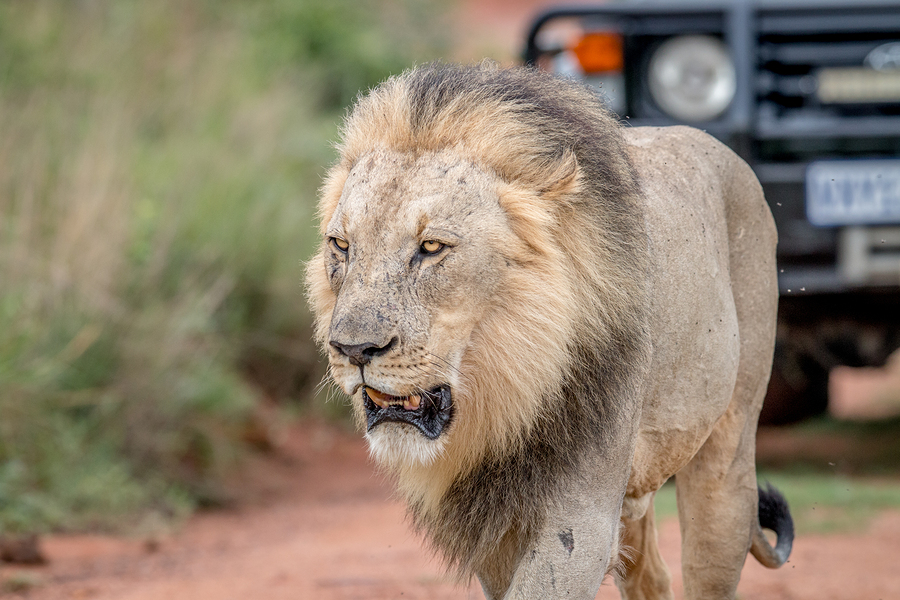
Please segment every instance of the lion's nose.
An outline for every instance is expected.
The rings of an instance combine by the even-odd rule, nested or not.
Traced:
[[[397,343],[398,339],[395,335],[388,343],[381,346],[374,343],[367,343],[351,345],[349,344],[343,344],[333,340],[329,343],[342,354],[346,355],[351,363],[357,366],[363,366],[369,363],[372,358],[385,354]]]

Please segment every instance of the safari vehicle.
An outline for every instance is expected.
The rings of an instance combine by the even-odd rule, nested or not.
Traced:
[[[704,130],[727,144],[752,166],[763,187],[777,225],[780,301],[775,367],[761,420],[769,423],[788,422],[825,411],[828,398],[828,371],[835,366],[880,366],[900,344],[900,4],[894,0],[788,0],[659,2],[623,2],[555,8],[537,16],[528,32],[524,62],[580,78],[600,88],[611,108],[630,126],[690,125]]]

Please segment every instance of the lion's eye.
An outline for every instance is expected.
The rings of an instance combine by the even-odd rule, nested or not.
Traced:
[[[349,243],[345,240],[333,236],[330,240],[332,245],[339,251],[343,253],[346,253],[349,247]]]
[[[422,253],[427,254],[436,254],[442,250],[445,246],[441,243],[434,240],[425,240],[421,245],[421,249]]]

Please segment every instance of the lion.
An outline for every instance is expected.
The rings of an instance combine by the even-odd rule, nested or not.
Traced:
[[[375,462],[393,476],[415,526],[460,577],[477,576],[487,598],[592,599],[610,572],[625,598],[672,598],[670,575],[658,552],[652,500],[655,492],[674,475],[682,536],[685,598],[733,598],[748,551],[769,568],[786,562],[794,532],[787,504],[777,491],[756,486],[755,429],[772,364],[777,296],[774,223],[757,180],[746,163],[712,137],[692,128],[624,128],[588,86],[529,68],[503,68],[487,63],[467,67],[440,63],[418,67],[391,78],[358,99],[342,126],[338,160],[325,177],[320,199],[322,245],[308,265],[307,282],[317,341],[328,355],[331,379],[348,395]],[[778,533],[774,549],[765,538],[762,526]]]

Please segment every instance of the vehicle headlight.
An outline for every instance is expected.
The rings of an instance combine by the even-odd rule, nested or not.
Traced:
[[[652,56],[649,67],[649,88],[653,99],[662,110],[674,118],[686,121],[703,121],[712,119],[722,114],[734,98],[736,87],[735,69],[727,48],[721,40],[708,36],[692,35],[671,38],[662,44]]]

